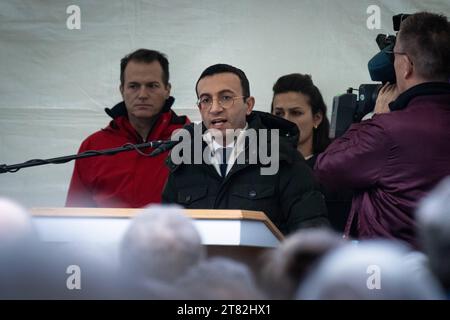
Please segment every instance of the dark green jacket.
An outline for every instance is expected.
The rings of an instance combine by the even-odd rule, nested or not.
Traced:
[[[264,166],[258,160],[257,164],[234,164],[225,179],[219,175],[213,165],[203,164],[183,164],[175,165],[169,155],[167,163],[170,169],[169,177],[163,192],[162,199],[163,203],[177,203],[188,209],[234,209],[263,211],[279,229],[282,233],[287,234],[297,229],[302,228],[329,225],[323,196],[319,190],[311,170],[299,154],[296,148],[298,137],[298,130],[295,124],[267,113],[253,111],[247,118],[249,128],[260,129],[279,129],[280,142],[279,151],[279,169],[277,174],[271,175],[261,175],[260,168]],[[203,124],[192,124],[186,127],[192,134],[194,126],[202,125],[205,131]],[[247,161],[249,152],[245,152]],[[203,142],[203,150],[207,144]],[[270,141],[270,132],[267,137]]]

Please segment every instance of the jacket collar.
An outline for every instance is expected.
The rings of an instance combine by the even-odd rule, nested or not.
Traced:
[[[390,103],[389,106],[390,110],[393,111],[401,110],[407,107],[410,101],[414,98],[418,96],[435,95],[450,94],[450,84],[443,82],[429,82],[425,83],[419,84],[410,88],[398,96],[396,100]]]
[[[153,123],[147,139],[161,139],[162,136],[165,139],[170,139],[171,132],[177,127],[181,127],[190,123],[189,119],[185,116],[178,116],[171,108],[174,101],[174,97],[169,97],[166,102],[160,113],[151,120]],[[120,102],[111,109],[105,108],[106,113],[113,118],[110,122],[108,127],[102,130],[115,130],[122,128],[128,137],[135,137],[139,143],[140,141],[140,137],[129,121],[127,111],[124,102]]]
[[[260,129],[269,129],[267,130],[275,129],[279,129],[279,136],[292,142],[296,149],[298,140],[300,133],[297,125],[292,122],[266,112],[254,111],[247,117],[247,122],[249,123],[249,127],[257,130]]]

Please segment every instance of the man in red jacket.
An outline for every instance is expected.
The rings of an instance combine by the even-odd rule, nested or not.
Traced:
[[[96,132],[82,142],[79,152],[119,147],[129,143],[134,144],[157,140],[169,140],[173,131],[190,122],[185,116],[177,116],[171,109],[174,99],[170,94],[171,86],[169,82],[169,63],[165,55],[157,51],[145,49],[140,49],[127,55],[121,60],[120,89],[124,101],[109,109],[105,109],[106,113],[113,119],[106,128]],[[161,202],[161,193],[168,175],[168,170],[164,163],[169,151],[162,153],[155,157],[148,157],[133,151],[127,151],[111,156],[101,156],[79,159],[75,162],[75,166],[66,201],[66,206],[89,207],[126,207],[135,208],[142,207],[148,204]],[[152,149],[141,149],[148,154]]]
[[[402,22],[393,52],[396,77],[396,86],[384,86],[380,94],[373,118],[354,125],[341,137],[333,142],[318,158],[315,169],[317,178],[325,185],[332,187],[350,188],[355,190],[346,232],[347,236],[351,225],[355,221],[359,238],[387,237],[399,239],[417,247],[416,226],[413,215],[419,200],[429,192],[441,179],[450,174],[450,85],[448,81],[450,77],[450,24],[445,16],[422,12],[411,15]],[[386,108],[379,102],[386,99],[392,101]]]

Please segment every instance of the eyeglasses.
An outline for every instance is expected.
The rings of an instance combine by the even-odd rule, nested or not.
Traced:
[[[244,96],[235,96],[235,97],[227,95],[223,95],[218,98],[218,102],[219,106],[225,109],[232,107],[234,103],[234,100],[237,99],[244,98],[244,100],[248,97]],[[204,96],[199,99],[196,103],[198,107],[203,108],[211,108],[214,100],[212,97],[208,96]]]
[[[393,60],[394,62],[394,58],[396,54],[400,55],[404,55],[407,56],[408,60],[409,60],[411,65],[415,65],[414,64],[409,55],[407,54],[409,53],[403,52],[398,52],[391,50],[386,50],[385,52],[391,55],[392,62]]]

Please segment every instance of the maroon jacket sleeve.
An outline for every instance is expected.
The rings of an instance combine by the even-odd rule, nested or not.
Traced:
[[[373,119],[352,125],[346,133],[341,137],[336,139],[323,153],[318,156],[315,166],[315,174],[320,183],[331,189],[348,188],[355,189],[364,188],[368,188],[376,184],[380,177],[383,166],[385,166],[389,151],[388,141],[389,137],[375,115]]]
[[[75,163],[72,178],[70,183],[65,206],[68,207],[97,207],[97,206],[93,198],[93,195],[90,189],[85,184],[82,179],[81,171],[80,165],[78,160],[76,160]],[[86,141],[80,146],[78,153],[86,151],[87,149],[85,145]]]

